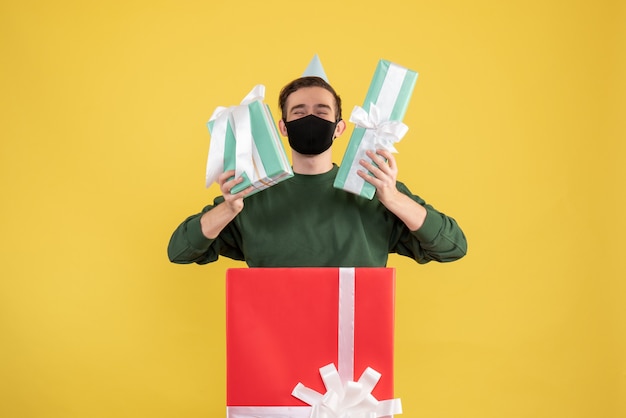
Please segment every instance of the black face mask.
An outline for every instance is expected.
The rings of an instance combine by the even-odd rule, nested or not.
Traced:
[[[292,121],[285,122],[289,143],[292,148],[298,153],[306,155],[318,155],[330,148],[333,142],[335,129],[338,122],[331,122],[312,114]]]

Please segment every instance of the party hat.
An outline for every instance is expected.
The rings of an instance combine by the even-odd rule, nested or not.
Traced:
[[[315,76],[319,77],[323,79],[328,83],[327,77],[320,60],[317,54],[315,54],[302,75],[302,77],[311,76]]]

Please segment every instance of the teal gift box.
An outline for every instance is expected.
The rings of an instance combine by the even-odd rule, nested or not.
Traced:
[[[362,108],[356,106],[349,121],[357,123],[351,136],[334,183],[334,187],[356,194],[371,200],[376,192],[375,187],[358,176],[357,171],[365,169],[358,163],[362,159],[370,160],[365,151],[384,148],[394,152],[393,143],[400,140],[408,128],[402,122],[417,79],[418,73],[386,60],[380,60],[376,69]]]
[[[218,107],[215,111],[207,124],[211,138],[206,174],[206,187],[215,182],[220,174],[229,170],[235,170],[235,177],[243,177],[243,181],[231,189],[231,193],[237,193],[251,186],[255,187],[246,197],[293,176],[293,172],[287,157],[274,120],[268,105],[263,102],[264,86],[258,85],[250,92],[238,106],[224,107]]]

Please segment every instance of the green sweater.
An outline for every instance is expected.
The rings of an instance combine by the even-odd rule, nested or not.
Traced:
[[[245,260],[249,267],[385,267],[390,252],[410,257],[422,264],[433,260],[444,262],[456,260],[465,255],[467,247],[465,236],[455,220],[438,211],[410,192],[403,183],[397,182],[397,189],[428,209],[424,225],[417,231],[411,232],[403,222],[381,204],[376,197],[370,200],[333,187],[333,182],[339,168],[335,166],[330,172],[319,175],[296,175],[265,190],[245,198],[243,211],[225,227],[216,239],[208,239],[201,233],[200,216],[224,200],[221,196],[215,199],[214,204],[205,207],[202,212],[189,217],[173,232],[168,248],[169,261],[182,264],[191,263],[205,264],[217,260],[220,255],[239,260]]]

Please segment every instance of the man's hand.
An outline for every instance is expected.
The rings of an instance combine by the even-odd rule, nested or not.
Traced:
[[[244,204],[243,197],[253,189],[252,185],[244,190],[234,194],[230,192],[232,188],[243,181],[242,177],[230,180],[229,179],[235,175],[235,170],[230,170],[221,174],[217,179],[221,191],[225,201],[221,203],[211,210],[205,213],[200,220],[202,231],[206,238],[211,239],[215,239],[226,225],[233,219],[243,210]]]
[[[235,178],[235,170],[230,170],[223,173],[219,176],[217,181],[220,187],[221,192],[225,200],[224,204],[229,208],[231,212],[235,215],[242,211],[244,206],[243,198],[248,193],[253,190],[253,187],[251,186],[235,194],[231,194],[231,189],[244,180],[243,177]]]
[[[411,231],[416,231],[422,226],[425,220],[427,213],[425,208],[401,192],[396,188],[396,184],[398,169],[395,159],[389,151],[385,150],[377,150],[376,152],[372,151],[366,151],[367,156],[372,159],[372,162],[361,160],[360,163],[368,172],[361,170],[357,171],[358,175],[376,188],[376,195],[382,204],[404,222]]]
[[[401,193],[397,190],[396,185],[398,170],[395,159],[392,153],[386,150],[380,149],[375,152],[370,150],[366,151],[367,156],[373,161],[360,160],[360,164],[368,171],[357,170],[358,175],[376,188],[376,193],[378,198],[385,206],[389,203]]]

